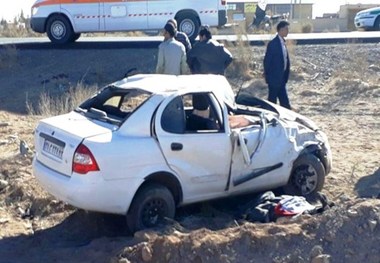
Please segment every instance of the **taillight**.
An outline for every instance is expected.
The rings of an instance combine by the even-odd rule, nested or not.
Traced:
[[[84,145],[80,144],[74,153],[72,171],[81,174],[85,174],[91,171],[99,171],[99,168],[95,159],[93,155],[89,149]]]

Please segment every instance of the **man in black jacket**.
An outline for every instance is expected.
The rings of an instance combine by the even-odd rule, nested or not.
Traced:
[[[193,75],[194,74],[213,74],[224,75],[225,69],[229,66],[233,59],[231,54],[223,45],[212,39],[212,35],[208,26],[202,26],[199,33],[199,42],[195,44],[191,50],[187,54],[187,63]]]
[[[286,86],[289,77],[290,67],[290,62],[288,52],[286,47],[286,43],[285,38],[288,34],[289,30],[289,23],[286,21],[280,21],[277,26],[277,36],[271,40],[268,44],[265,55],[264,60],[264,73],[265,79],[269,89],[268,100],[274,103],[277,103],[277,98],[279,99],[280,105],[286,108],[291,109],[287,93]]]

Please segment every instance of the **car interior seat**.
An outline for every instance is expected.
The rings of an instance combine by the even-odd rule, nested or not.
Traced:
[[[214,119],[210,117],[210,113],[211,109],[209,100],[208,95],[204,94],[194,94],[192,98],[193,110],[191,114],[189,116],[187,122],[187,130],[195,131],[198,130],[213,130],[218,129],[217,125]]]

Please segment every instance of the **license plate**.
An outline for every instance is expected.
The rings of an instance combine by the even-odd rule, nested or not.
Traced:
[[[63,151],[64,150],[63,146],[58,145],[51,141],[45,138],[43,146],[43,151],[51,155],[60,159],[62,159]]]

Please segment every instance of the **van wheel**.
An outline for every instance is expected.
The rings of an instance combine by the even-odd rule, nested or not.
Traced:
[[[197,37],[200,25],[199,19],[196,15],[189,13],[182,13],[184,14],[180,14],[177,20],[178,22],[178,30],[187,34],[189,38],[189,39],[192,43],[196,38]]]
[[[72,42],[74,42],[80,38],[81,34],[79,33],[74,33],[72,38],[71,41]]]
[[[315,194],[317,192],[322,190],[324,184],[325,176],[325,169],[322,163],[319,158],[312,154],[303,154],[297,158],[293,165],[293,167],[288,184],[284,188],[285,194],[294,195],[299,195],[303,196]]]
[[[138,191],[133,200],[131,206],[127,215],[127,223],[129,230],[133,233],[140,230],[148,228],[155,227],[164,223],[166,218],[174,219],[175,211],[175,204],[173,196],[171,192],[164,186],[157,184],[148,184],[142,188],[138,190]]]
[[[65,17],[61,15],[54,15],[48,19],[47,26],[47,34],[52,43],[59,44],[64,44],[74,40],[75,42],[75,36],[72,27],[69,20]]]

